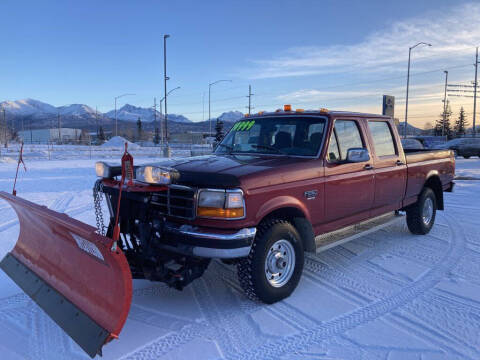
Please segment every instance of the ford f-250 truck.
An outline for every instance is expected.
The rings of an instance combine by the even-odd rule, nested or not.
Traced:
[[[17,246],[2,262],[1,267],[30,295],[93,357],[107,341],[119,335],[130,306],[132,277],[164,282],[180,289],[203,274],[212,258],[237,265],[239,282],[249,298],[273,303],[289,296],[298,284],[304,264],[304,252],[315,252],[318,245],[322,246],[322,236],[393,211],[405,211],[408,229],[414,234],[427,234],[434,224],[436,211],[444,209],[444,191],[452,191],[455,166],[453,152],[445,150],[404,151],[393,119],[384,116],[336,111],[291,111],[288,106],[283,110],[246,117],[237,122],[211,155],[187,158],[170,159],[135,167],[132,162],[119,166],[97,163],[96,170],[99,177],[94,190],[99,231],[94,228],[11,195],[0,193],[16,208],[22,228]],[[110,223],[106,236],[102,236],[101,199],[104,194],[110,213]],[[71,328],[67,320],[74,315],[81,318],[81,324]],[[90,333],[101,334],[91,339],[85,336]],[[45,294],[36,288],[42,284]],[[62,301],[70,305],[62,309]],[[126,173],[131,174],[124,183]]]

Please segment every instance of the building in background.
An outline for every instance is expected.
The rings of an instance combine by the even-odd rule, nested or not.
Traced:
[[[25,143],[47,143],[54,142],[61,143],[78,142],[78,140],[81,140],[82,133],[82,129],[66,128],[54,128],[52,129],[40,129],[20,131],[18,133],[18,137]]]

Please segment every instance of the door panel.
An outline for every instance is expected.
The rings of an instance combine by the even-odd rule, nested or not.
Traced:
[[[400,151],[398,142],[394,137],[392,130],[392,123],[384,120],[380,121],[368,120],[368,128],[374,155],[373,160],[375,176],[375,194],[371,217],[390,211],[400,209],[405,193],[407,170],[404,154]]]
[[[328,146],[327,159],[325,167],[325,225],[322,231],[330,231],[361,220],[367,218],[373,203],[374,189],[374,171],[372,166],[372,161],[368,161],[359,163],[341,163],[345,160],[347,148],[354,148],[363,147],[368,149],[367,143],[361,132],[362,127],[359,120],[343,120],[339,119],[335,121],[334,130],[331,134]]]

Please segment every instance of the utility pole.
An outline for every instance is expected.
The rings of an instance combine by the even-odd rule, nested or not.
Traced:
[[[7,136],[7,129],[6,114],[5,109],[2,105],[3,118],[4,128],[4,138],[5,144],[4,142],[4,147],[7,148],[8,146],[7,141],[8,143]]]
[[[474,97],[473,116],[473,135],[475,138],[476,134],[476,102],[477,86],[478,82],[477,78],[478,62],[478,47],[476,47],[476,57],[474,67],[475,65],[475,71],[474,90]]]
[[[58,130],[58,142],[60,145],[61,141],[61,122],[60,113],[57,114]]]
[[[154,125],[153,138],[155,146],[157,145],[155,141],[158,141],[155,139],[157,132],[158,127],[157,120],[157,116],[156,111],[157,113],[156,106],[157,106],[156,101],[156,97],[154,97],[153,113],[154,115]]]
[[[445,136],[445,132],[446,116],[446,110],[447,104],[446,99],[447,93],[448,75],[448,71],[444,70],[445,76],[445,83],[444,98],[443,102],[444,102],[443,121],[442,132],[442,136]]]
[[[167,101],[167,95],[168,97],[167,88],[167,80],[169,80],[169,78],[167,75],[167,55],[166,40],[171,36],[167,34],[166,33],[163,37],[164,43],[164,94],[165,108],[164,106],[165,111],[164,115],[165,123],[165,138],[167,146],[167,156],[169,152],[168,145],[168,122]]]
[[[249,85],[249,93],[247,97],[248,97],[248,114],[251,115],[252,106],[251,105],[251,98],[254,94],[251,91],[251,85]]]
[[[99,129],[98,118],[97,105],[95,111],[96,128],[97,136],[97,140],[99,137]]]

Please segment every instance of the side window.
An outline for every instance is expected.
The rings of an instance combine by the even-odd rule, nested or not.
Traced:
[[[335,123],[334,130],[331,137],[328,150],[328,160],[333,161],[337,161],[346,160],[347,153],[348,149],[353,148],[362,148],[364,147],[358,127],[355,121],[347,120],[337,120]]]
[[[333,131],[330,138],[328,150],[327,155],[327,159],[332,162],[334,162],[340,160],[340,156],[336,139],[335,132]]]
[[[372,135],[374,148],[377,156],[379,157],[383,156],[396,155],[394,143],[391,131],[388,123],[383,121],[369,121],[368,123],[370,131]]]

